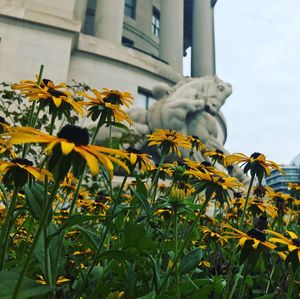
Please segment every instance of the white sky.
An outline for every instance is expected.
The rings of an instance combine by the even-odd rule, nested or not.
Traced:
[[[289,163],[300,151],[300,34],[300,0],[218,0],[215,9],[216,66],[218,76],[233,85],[233,93],[228,99],[222,110],[227,121],[228,135],[225,147],[232,152],[242,152],[248,155],[256,151],[263,153],[270,159],[278,163]]]

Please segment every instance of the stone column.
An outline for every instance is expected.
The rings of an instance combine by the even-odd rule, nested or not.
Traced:
[[[121,44],[123,28],[124,12],[125,0],[97,0],[96,10],[95,15],[95,36],[110,42],[117,44]]]
[[[85,22],[86,13],[87,5],[87,0],[77,0],[75,1],[74,12],[74,19],[75,19],[81,22],[81,30],[82,32]]]
[[[211,0],[193,0],[193,14],[192,37],[192,60],[191,65],[192,77],[199,77],[207,75],[215,75],[215,57],[214,34],[214,28],[213,9],[212,5]]]
[[[160,2],[160,31],[159,42],[160,50],[159,48],[160,58],[161,58],[169,63],[172,68],[179,73],[182,73],[183,42],[183,30],[184,22],[183,24],[184,12],[184,0],[164,0]]]

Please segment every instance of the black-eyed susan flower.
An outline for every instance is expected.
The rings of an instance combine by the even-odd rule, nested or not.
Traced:
[[[115,292],[110,292],[108,295],[107,299],[121,299],[125,294],[125,292],[123,291],[113,291]]]
[[[27,182],[29,180],[34,178],[41,181],[44,181],[46,174],[51,180],[52,175],[49,171],[33,166],[33,163],[27,159],[17,158],[10,161],[0,161],[0,174],[3,174],[2,181],[6,186],[13,182],[15,186],[20,187],[24,186]]]
[[[286,250],[290,253],[288,253],[286,261],[290,261],[298,266],[300,263],[300,237],[295,233],[291,231],[286,231],[286,236],[283,235],[274,231],[269,230],[265,231],[269,234],[274,236],[269,239],[269,242],[277,244],[282,244],[283,246],[282,250]],[[279,246],[274,246],[277,247]]]
[[[127,107],[132,103],[133,99],[130,93],[126,92],[121,92],[114,90],[103,89],[101,92],[95,89],[92,89],[93,96],[82,92],[78,94],[88,99],[88,102],[80,101],[79,103],[84,106],[88,106],[88,117],[89,115],[94,122],[100,117],[100,121],[103,125],[104,123],[111,124],[111,122],[119,122],[125,121],[129,124],[132,125],[132,120],[128,117],[127,113],[123,110],[121,106],[124,105]]]
[[[23,95],[29,99],[29,101],[38,101],[43,109],[48,106],[50,114],[57,112],[60,119],[63,114],[68,117],[70,116],[70,112],[74,111],[82,116],[84,115],[83,110],[80,104],[74,100],[72,92],[67,89],[65,82],[58,85],[55,85],[52,81],[47,79],[43,79],[40,85],[33,81],[28,80],[24,80],[17,84],[14,84],[10,87],[15,90],[20,90]]]
[[[275,169],[283,173],[285,172],[279,167],[279,165],[272,161],[266,159],[266,156],[260,153],[255,152],[249,157],[242,153],[238,153],[232,154],[227,156],[224,161],[226,166],[231,165],[234,163],[238,164],[242,164],[243,169],[246,174],[250,171],[251,176],[253,177],[256,175],[260,184],[261,184],[263,178],[270,175],[272,169]]]
[[[8,133],[9,139],[8,144],[41,143],[47,145],[44,151],[50,156],[49,165],[49,170],[55,174],[56,179],[62,180],[66,176],[71,166],[71,162],[74,165],[79,163],[81,159],[86,162],[92,174],[95,175],[99,172],[99,163],[112,174],[114,168],[113,163],[116,163],[127,171],[129,171],[127,166],[120,159],[121,157],[127,159],[127,155],[124,151],[89,144],[89,136],[87,130],[79,127],[78,126],[66,125],[60,131],[57,136],[52,136],[32,128],[28,127],[22,127],[18,128],[13,132]]]
[[[211,197],[213,193],[215,193],[217,200],[223,203],[227,199],[229,190],[234,190],[235,188],[239,188],[245,186],[237,180],[237,178],[228,176],[224,173],[218,171],[214,173],[209,173],[191,169],[186,171],[185,174],[190,177],[195,184],[196,188],[199,192],[205,190],[207,197]]]
[[[217,232],[212,230],[205,226],[201,226],[200,229],[203,235],[203,241],[207,244],[212,242],[213,243],[220,244],[218,245],[224,246],[227,242],[228,244],[228,240]]]
[[[191,157],[194,153],[194,151],[201,152],[206,148],[205,144],[201,141],[200,141],[198,137],[193,135],[189,135],[191,136],[187,136],[187,138],[189,141],[191,145],[191,150],[190,155]]]
[[[182,133],[167,129],[165,130],[161,129],[157,129],[151,134],[147,135],[148,139],[148,146],[158,146],[161,150],[164,155],[172,154],[176,153],[179,157],[181,156],[180,147],[184,148],[191,149],[191,145],[187,137],[182,134]]]
[[[264,232],[257,229],[252,229],[245,233],[227,224],[222,225],[225,229],[229,229],[231,231],[224,232],[223,238],[224,237],[228,239],[232,239],[231,238],[240,240],[239,241],[239,245],[242,249],[247,241],[248,242],[249,242],[253,248],[254,249],[258,249],[259,245],[270,249],[273,249],[277,246],[275,246],[269,242],[266,241],[266,235]]]
[[[151,156],[131,147],[130,147],[126,149],[127,154],[128,152],[128,157],[127,161],[130,162],[129,168],[133,169],[137,166],[139,170],[144,171],[150,170],[153,165],[154,167],[154,164],[152,160],[151,161]]]
[[[223,165],[224,163],[225,155],[223,151],[217,149],[215,150],[208,151],[204,153],[204,156],[210,157],[213,162],[216,163],[216,162],[219,163]]]
[[[69,283],[71,280],[68,278],[63,276],[59,276],[61,277],[58,277],[55,284],[58,286],[60,286],[66,283]],[[41,284],[43,285],[47,285],[47,283],[43,276],[41,275],[36,275],[37,277],[36,281]]]

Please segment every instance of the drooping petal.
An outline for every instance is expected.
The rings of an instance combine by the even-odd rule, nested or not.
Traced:
[[[75,145],[74,143],[65,141],[61,141],[60,143],[61,145],[61,149],[63,154],[66,155],[67,155],[74,149]]]
[[[86,159],[87,164],[90,169],[90,170],[93,175],[97,175],[99,171],[99,167],[97,158],[93,155],[85,150],[78,146],[73,149],[80,154],[84,159],[85,161]]]

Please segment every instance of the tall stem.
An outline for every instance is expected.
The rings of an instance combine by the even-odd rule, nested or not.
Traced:
[[[23,280],[26,274],[34,252],[40,237],[48,218],[48,216],[52,207],[52,203],[55,197],[57,191],[59,187],[60,182],[56,181],[54,185],[53,189],[48,199],[47,204],[45,208],[41,217],[41,221],[29,252],[24,264],[21,272],[15,287],[12,299],[17,299],[18,295],[19,292],[23,282]]]
[[[169,270],[162,283],[158,291],[157,295],[160,295],[162,292],[172,272],[174,271],[176,263],[178,262],[186,246],[190,240],[191,235],[193,231],[197,224],[199,224],[199,220],[201,216],[205,210],[210,199],[211,198],[207,197],[195,219],[192,225],[192,226],[187,234],[181,247],[178,252],[177,256],[175,258],[172,266]]]
[[[2,247],[0,261],[0,271],[2,270],[4,265],[7,248],[8,247],[9,235],[11,228],[13,224],[13,215],[15,210],[19,188],[20,187],[15,187],[14,190],[11,201],[6,218],[6,219],[2,232],[1,237],[1,241]]]
[[[248,203],[251,190],[254,180],[255,176],[254,174],[252,177],[251,175],[251,179],[249,184],[247,193],[245,201],[245,203],[241,219],[239,227],[239,231],[240,230],[242,231],[243,229],[245,217],[246,212]]]

